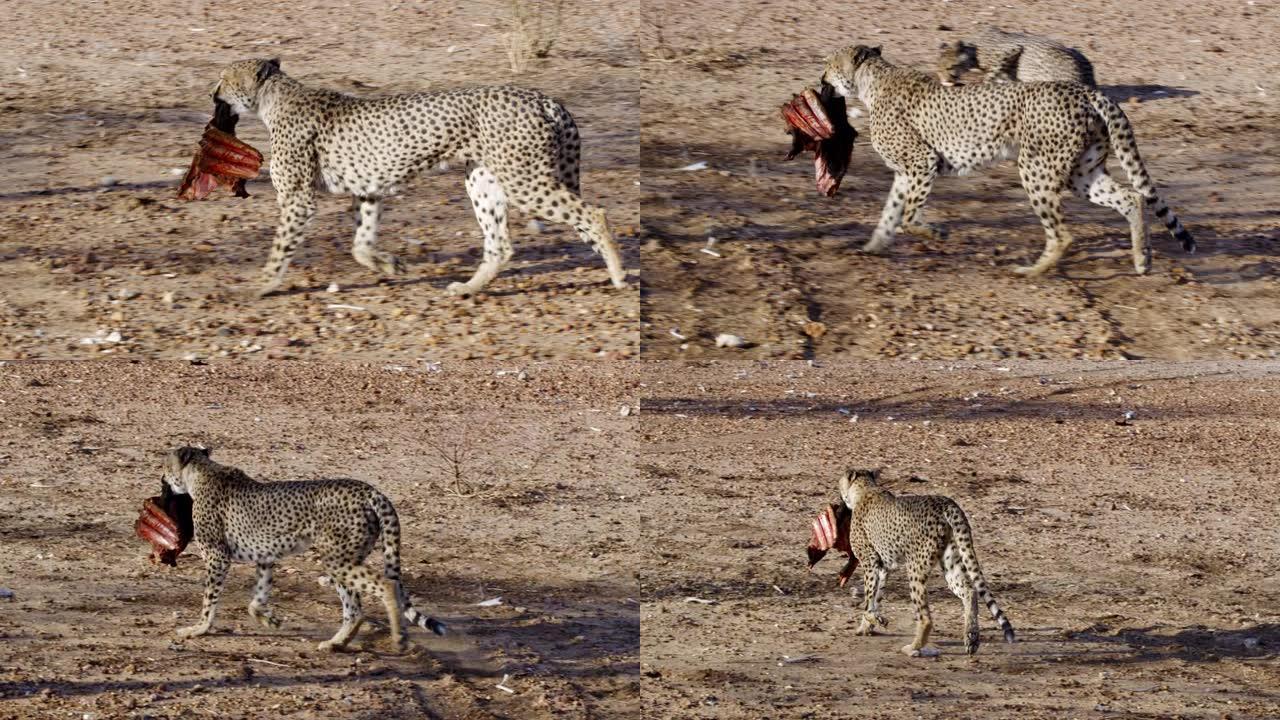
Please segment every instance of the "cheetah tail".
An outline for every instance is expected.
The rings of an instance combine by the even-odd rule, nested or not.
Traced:
[[[384,567],[384,577],[394,582],[405,619],[412,623],[441,636],[446,634],[446,625],[433,617],[427,616],[415,608],[401,578],[400,542],[401,538],[400,526],[397,514],[389,499],[379,493],[375,492],[371,498],[372,506],[378,517],[383,541]]]
[[[973,587],[992,615],[997,625],[1002,629],[1005,640],[1009,643],[1015,642],[1015,632],[1012,625],[989,591],[985,578],[979,565],[972,537],[971,529],[966,516],[958,505],[951,505],[946,514],[946,518],[952,530],[952,535],[960,556],[962,565]]]
[[[1100,90],[1091,90],[1090,103],[1097,114],[1105,123],[1112,146],[1132,185],[1154,209],[1155,215],[1160,219],[1186,252],[1193,253],[1197,247],[1194,239],[1160,196],[1139,152],[1130,122],[1118,105],[1105,96]]]

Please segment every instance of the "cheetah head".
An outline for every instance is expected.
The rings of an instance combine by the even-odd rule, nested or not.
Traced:
[[[274,75],[281,73],[279,59],[254,59],[239,61],[228,65],[221,71],[219,79],[212,92],[213,100],[227,103],[237,116],[247,112],[256,112],[258,105],[258,94],[264,82]]]
[[[210,459],[210,450],[204,448],[190,447],[182,447],[170,452],[164,462],[162,481],[176,494],[190,494],[190,483],[184,470],[192,463]]]
[[[859,469],[851,468],[846,470],[839,483],[839,489],[841,497],[847,507],[854,508],[860,498],[870,488],[877,487],[880,474],[879,469]]]
[[[941,45],[937,68],[937,75],[940,82],[946,86],[953,86],[959,84],[959,80],[967,71],[978,67],[976,46],[960,41],[952,43],[945,43]]]
[[[826,58],[822,82],[833,86],[838,94],[847,98],[856,96],[855,74],[859,67],[869,60],[881,57],[881,51],[880,47],[869,47],[860,45],[847,47],[837,51]]]

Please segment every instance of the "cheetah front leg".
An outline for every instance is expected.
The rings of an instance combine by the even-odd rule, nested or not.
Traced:
[[[315,162],[306,155],[281,148],[271,159],[271,183],[275,188],[275,201],[280,207],[280,222],[275,229],[275,239],[271,244],[271,253],[262,269],[261,280],[253,295],[261,297],[277,290],[284,281],[284,273],[302,241],[303,232],[316,212]]]
[[[879,612],[879,603],[882,597],[888,570],[878,558],[863,566],[864,594],[863,611],[859,619],[859,624],[855,631],[856,635],[874,635],[874,626],[887,627],[888,622]]]
[[[273,570],[273,566],[268,563],[257,563],[257,579],[254,595],[248,606],[248,614],[266,628],[279,628],[282,623],[275,617],[267,606],[270,592]]]
[[[904,218],[908,220],[906,230],[915,234],[921,234],[938,240],[943,236],[940,229],[922,222],[921,209],[932,187],[937,171],[937,162],[916,164],[915,169],[897,172],[879,222],[870,241],[864,245],[863,252],[881,253],[887,250]]]
[[[483,261],[467,283],[455,282],[448,286],[447,293],[451,295],[470,295],[478,292],[496,277],[513,255],[508,228],[508,203],[506,194],[497,177],[485,166],[469,166],[465,185],[484,238]]]
[[[390,276],[405,274],[406,269],[402,261],[394,255],[376,250],[375,245],[383,203],[380,197],[356,197],[353,201],[359,205],[357,224],[352,249],[352,255],[359,264],[375,272]]]
[[[191,626],[178,629],[175,633],[182,638],[189,638],[203,635],[208,632],[212,624],[230,563],[230,559],[223,549],[206,547],[206,582],[200,622]]]

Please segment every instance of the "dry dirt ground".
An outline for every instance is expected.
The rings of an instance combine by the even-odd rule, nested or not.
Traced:
[[[634,29],[639,25],[631,2],[568,2],[551,54],[517,77],[508,63],[503,37],[511,26],[510,2],[311,2],[293,8],[238,0],[185,2],[117,0],[92,7],[35,0],[0,4],[0,26],[19,29],[0,44],[0,356],[79,359],[108,353],[157,358],[244,356],[395,358],[626,357],[638,349],[638,65]],[[584,138],[583,197],[606,208],[632,277],[632,290],[613,290],[601,262],[569,227],[550,225],[542,235],[526,228],[527,216],[512,215],[515,262],[479,299],[455,300],[442,295],[448,282],[468,279],[479,260],[480,237],[459,169],[420,178],[387,203],[379,245],[407,260],[409,274],[385,283],[352,260],[349,199],[324,194],[282,295],[241,305],[226,291],[255,281],[273,236],[278,207],[265,170],[244,201],[222,193],[192,204],[175,199],[177,185],[213,108],[207,94],[224,63],[255,56],[279,56],[285,70],[304,82],[364,95],[511,82],[540,89],[564,102],[577,119]],[[256,119],[246,118],[237,130],[270,158],[266,131]]]
[[[1135,3],[1094,0],[1064,3],[904,2],[881,0],[825,6],[793,0],[735,2],[654,0],[648,4],[639,42],[646,59],[642,82],[642,345],[645,356],[924,358],[1271,358],[1280,344],[1280,290],[1275,255],[1280,239],[1280,112],[1280,63],[1272,49],[1280,40],[1280,8],[1270,2]],[[892,179],[863,133],[839,195],[830,200],[816,193],[810,159],[782,160],[789,146],[777,107],[805,86],[818,84],[825,54],[849,44],[881,45],[890,61],[931,69],[940,43],[963,37],[979,23],[1048,35],[1079,47],[1093,60],[1099,81],[1133,121],[1142,155],[1169,202],[1201,244],[1199,253],[1188,257],[1160,226],[1152,229],[1155,264],[1149,277],[1135,276],[1129,259],[1127,225],[1115,212],[1073,199],[1064,205],[1076,243],[1056,273],[1031,281],[1011,273],[1043,250],[1043,234],[1010,163],[977,176],[940,178],[926,207],[929,219],[950,231],[950,239],[933,243],[901,235],[887,256],[865,256],[856,250],[870,237]],[[740,335],[755,346],[744,350],[716,349],[714,339],[720,332]],[[719,258],[701,252],[712,236]],[[679,170],[703,161],[706,170]]]
[[[656,718],[1273,718],[1280,715],[1280,537],[1275,521],[1280,472],[1280,363],[917,363],[811,368],[800,362],[773,363],[706,363],[650,375],[643,390],[640,469],[643,567],[641,629],[642,716]],[[899,653],[913,627],[903,574],[890,574],[886,594],[887,636],[855,638],[851,597],[834,582],[843,558],[829,557],[807,575],[804,562],[811,518],[837,497],[836,481],[846,465],[883,467],[885,484],[898,493],[950,495],[967,510],[980,560],[995,596],[1019,632],[1017,645],[1004,644],[989,617],[983,617],[983,646],[972,659],[963,653],[959,604],[935,574],[929,587],[939,659],[911,659]]]
[[[639,711],[637,518],[630,479],[633,429],[637,402],[632,367],[531,364],[522,375],[487,363],[447,365],[439,371],[399,372],[366,365],[335,366],[289,363],[197,367],[181,363],[116,363],[8,363],[0,371],[0,583],[14,595],[0,601],[0,718],[261,717],[594,718],[634,717]],[[322,654],[314,646],[337,630],[341,610],[334,590],[317,585],[318,567],[304,556],[285,560],[277,572],[272,602],[286,623],[280,630],[263,630],[245,612],[254,577],[247,565],[233,566],[213,636],[175,643],[174,629],[198,617],[204,566],[192,547],[174,569],[150,565],[132,526],[143,499],[158,492],[160,451],[194,441],[214,446],[214,457],[264,479],[348,476],[373,482],[391,497],[401,517],[405,582],[421,607],[452,624],[450,638],[413,630],[414,654],[390,654],[383,625],[363,629],[348,653]],[[467,497],[453,493],[452,455],[458,453]],[[477,607],[475,603],[501,596],[499,607]],[[494,688],[507,675],[512,695]]]

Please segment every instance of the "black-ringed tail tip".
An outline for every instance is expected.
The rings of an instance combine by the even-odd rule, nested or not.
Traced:
[[[447,626],[443,623],[433,618],[428,618],[427,622],[427,626],[435,635],[444,636],[447,634]],[[1006,637],[1010,637],[1010,633],[1006,633]]]
[[[1004,631],[1004,637],[1007,643],[1011,644],[1015,643],[1015,633],[1012,627],[1007,627]]]

